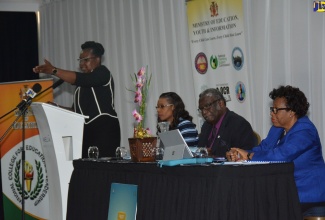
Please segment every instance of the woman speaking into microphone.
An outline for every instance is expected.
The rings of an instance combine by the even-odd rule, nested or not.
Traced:
[[[84,127],[83,147],[82,152],[82,158],[87,158],[88,156],[87,149],[91,146],[97,146],[99,150],[99,157],[111,157],[115,156],[115,151],[116,147],[120,146],[120,125],[114,105],[114,81],[112,76],[107,67],[101,64],[102,58],[105,51],[101,44],[93,41],[88,41],[81,45],[81,52],[78,59],[79,63],[80,72],[76,71],[65,70],[52,65],[48,60],[44,59],[44,64],[34,67],[33,70],[36,73],[44,73],[53,75],[60,78],[66,82],[76,86],[76,89],[74,95],[74,102],[71,109],[78,113],[89,117],[86,121]]]

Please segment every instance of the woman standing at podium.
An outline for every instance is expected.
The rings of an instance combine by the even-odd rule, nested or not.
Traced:
[[[78,59],[81,72],[70,71],[58,68],[52,65],[46,58],[43,65],[37,66],[32,70],[36,73],[44,73],[54,75],[71,84],[77,86],[74,95],[74,103],[71,109],[78,113],[89,117],[86,121],[84,127],[82,158],[88,158],[88,146],[97,146],[99,150],[99,157],[111,157],[115,156],[115,151],[116,147],[120,146],[120,125],[114,105],[114,82],[111,74],[107,67],[101,64],[102,56],[105,51],[101,44],[93,41],[88,41],[81,45],[82,50]]]

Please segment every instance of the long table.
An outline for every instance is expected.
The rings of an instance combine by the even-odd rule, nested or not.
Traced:
[[[302,219],[298,195],[293,175],[294,167],[292,163],[268,164],[235,166],[225,165],[158,167],[156,163],[106,162],[73,160],[74,169],[69,186],[67,220],[81,220],[85,219],[107,220],[110,195],[110,187],[112,182],[138,185],[137,220],[238,220],[254,220],[296,220]]]

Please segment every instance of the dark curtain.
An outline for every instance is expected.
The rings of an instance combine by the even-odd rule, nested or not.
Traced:
[[[1,67],[0,72],[0,83],[5,82],[28,80],[38,79],[39,75],[32,72],[32,68],[38,64],[38,49],[37,26],[36,14],[33,12],[0,12],[0,28],[1,32],[0,37],[1,50],[0,57],[0,63]],[[1,156],[0,158],[0,194],[1,192],[0,201],[0,219],[4,219],[3,207],[2,192],[1,167]]]
[[[0,73],[0,83],[4,82],[39,79],[38,74],[33,73],[32,68],[38,64],[38,48],[37,27],[36,12],[0,12],[0,28],[1,32],[0,37],[1,50],[0,57],[0,62],[1,66]]]

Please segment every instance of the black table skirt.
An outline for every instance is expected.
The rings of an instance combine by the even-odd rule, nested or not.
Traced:
[[[252,165],[248,166],[227,166],[223,165],[213,166],[197,166],[159,167],[152,163],[120,163],[94,162],[77,160],[73,162],[74,168],[69,187],[67,220],[86,219],[107,220],[110,194],[110,186],[112,182],[138,185],[137,220],[208,220],[212,219],[229,220],[269,220],[298,220],[302,219],[297,191],[294,180],[293,173],[293,163]]]

